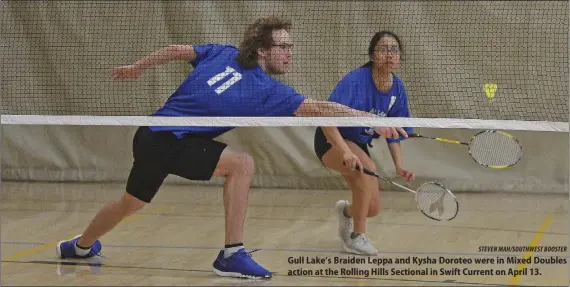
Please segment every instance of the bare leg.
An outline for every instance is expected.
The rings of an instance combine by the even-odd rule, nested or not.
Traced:
[[[108,202],[97,214],[93,219],[78,241],[78,245],[85,247],[91,246],[95,241],[114,228],[120,221],[134,213],[146,205],[146,203],[138,199],[127,193],[125,193],[119,200]]]
[[[370,218],[374,217],[378,215],[380,211],[380,203],[379,192],[373,192],[370,199],[369,204],[367,217]],[[353,216],[353,209],[354,209],[353,205],[350,205],[347,209],[347,215],[351,217]],[[349,186],[353,186],[354,184],[345,180]],[[354,187],[354,189],[358,189],[361,187],[355,186]],[[353,188],[351,187],[350,187],[351,191]]]
[[[224,192],[225,224],[225,245],[243,242],[244,225],[248,203],[248,198],[250,186],[254,172],[254,162],[251,156],[245,153],[231,151],[226,148],[221,156],[213,176],[225,177]]]
[[[255,167],[252,157],[245,153],[231,151],[226,148],[221,156],[213,176],[225,177],[224,192],[225,226],[225,250],[220,251],[217,259],[213,262],[214,273],[221,276],[235,277],[262,278],[270,278],[272,273],[255,262],[244,250],[243,243],[244,225],[248,203],[248,198],[250,186],[254,172]]]
[[[360,176],[355,177],[345,176],[345,179],[352,192],[353,203],[347,207],[347,215],[354,218],[354,231],[360,233],[365,233],[366,229],[366,218],[373,217],[379,213],[380,206],[378,182],[372,178],[365,179]],[[365,178],[370,176],[364,175]]]
[[[323,161],[326,166],[342,174],[352,193],[353,202],[349,207],[347,211],[347,215],[353,217],[354,225],[354,231],[360,233],[365,233],[366,229],[366,218],[378,214],[380,204],[378,195],[379,191],[379,187],[377,179],[368,175],[364,174],[359,171],[352,171],[342,164],[342,153],[338,150],[333,148],[323,156]],[[360,159],[365,168],[376,171],[376,167],[370,158],[362,149],[352,142],[346,141],[349,147]]]
[[[249,189],[254,170],[254,166],[253,159],[248,155],[244,153],[231,152],[226,149],[222,154],[213,176],[226,176],[226,181],[224,187],[224,205],[226,212],[226,244],[230,244],[242,242],[243,238],[243,229],[246,213]],[[106,204],[97,214],[93,219],[78,241],[78,245],[86,247],[90,246],[98,239],[111,230],[125,218],[131,215],[148,204],[126,193],[117,201],[113,201]]]

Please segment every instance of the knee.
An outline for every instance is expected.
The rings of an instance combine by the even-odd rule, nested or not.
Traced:
[[[115,202],[115,204],[119,205],[125,216],[128,216],[143,208],[147,203],[143,201],[138,199],[131,195],[127,193],[122,198]]]
[[[233,174],[236,174],[248,176],[253,176],[255,168],[255,165],[254,160],[249,154],[245,153],[236,153],[234,160],[233,169]]]
[[[235,176],[244,177],[242,176],[252,177],[254,173],[255,167],[254,161],[252,157],[248,154],[243,152],[228,152],[224,154],[223,153],[214,172],[213,175],[222,177]]]

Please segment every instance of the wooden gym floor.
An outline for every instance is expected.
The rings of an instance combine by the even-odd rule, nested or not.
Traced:
[[[477,286],[486,285],[569,285],[567,264],[568,254],[566,250],[550,252],[544,250],[550,246],[568,246],[568,195],[515,194],[458,194],[460,209],[458,217],[450,223],[435,222],[423,216],[416,208],[412,194],[398,191],[382,192],[383,210],[379,216],[368,221],[367,234],[381,253],[376,257],[355,256],[341,252],[337,231],[337,220],[332,208],[338,199],[350,199],[348,190],[314,190],[252,189],[246,224],[245,246],[248,250],[262,249],[251,254],[258,262],[277,274],[270,280],[248,280],[217,277],[212,271],[212,263],[224,242],[222,187],[165,185],[152,203],[143,210],[125,220],[115,229],[102,238],[104,257],[87,261],[61,260],[56,257],[55,246],[58,241],[72,237],[82,232],[90,220],[106,201],[117,198],[123,193],[124,184],[2,182],[1,198],[1,285],[103,286],[170,285],[376,285]],[[543,250],[482,251],[484,246],[541,246]],[[427,269],[429,274],[397,275],[392,272],[416,272]],[[524,273],[518,276],[496,274],[503,271]],[[325,260],[319,264],[307,264],[316,258]],[[492,275],[475,275],[477,271],[494,273]],[[452,274],[458,275],[441,275],[441,268]],[[353,260],[353,263],[341,263],[334,260]],[[531,263],[518,261],[529,256]],[[417,260],[434,261],[419,265]],[[454,260],[471,261],[457,264]],[[302,275],[289,275],[291,271]],[[539,258],[545,262],[535,263]]]

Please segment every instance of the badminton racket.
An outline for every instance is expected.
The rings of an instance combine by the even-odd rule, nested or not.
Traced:
[[[438,221],[449,221],[455,218],[458,213],[459,204],[454,194],[442,184],[434,182],[427,182],[422,184],[417,190],[413,190],[407,187],[392,181],[373,172],[366,168],[362,169],[365,174],[373,176],[388,182],[402,189],[415,194],[415,199],[418,209],[428,218]],[[359,170],[359,166],[355,168]]]
[[[413,133],[408,133],[408,138],[420,138],[436,140],[442,142],[468,146],[468,150],[470,155],[475,162],[485,167],[497,169],[502,169],[511,167],[518,163],[522,157],[523,153],[523,147],[519,140],[513,136],[505,132],[494,130],[486,130],[473,135],[469,142],[463,142],[445,138],[425,136]]]

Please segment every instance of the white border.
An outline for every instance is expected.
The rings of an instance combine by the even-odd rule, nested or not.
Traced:
[[[60,116],[28,115],[1,115],[1,124],[6,125],[71,125],[112,126],[220,126],[243,127],[259,126],[263,127],[296,126],[386,126],[444,128],[486,129],[565,132],[569,132],[569,122],[529,121],[503,120],[458,119],[436,118],[429,118],[361,117],[168,117],[146,116]]]

